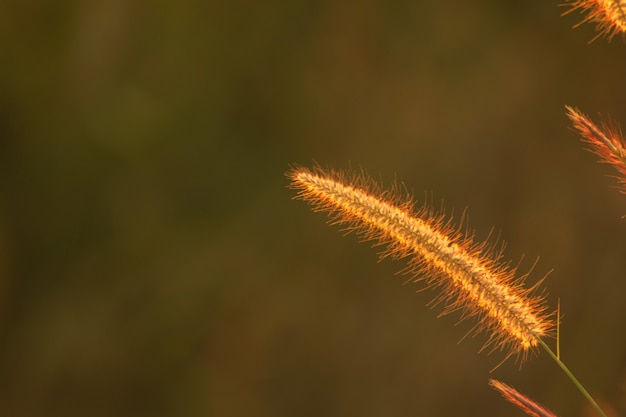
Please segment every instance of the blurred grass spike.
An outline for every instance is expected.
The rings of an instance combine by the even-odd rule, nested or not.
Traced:
[[[410,258],[406,272],[411,273],[413,282],[424,281],[430,287],[438,287],[443,290],[434,303],[442,302],[445,306],[442,315],[459,310],[462,318],[476,317],[478,322],[473,329],[476,333],[484,331],[489,337],[482,350],[488,347],[507,351],[506,359],[515,354],[524,362],[529,351],[538,346],[542,338],[550,333],[554,325],[551,315],[546,313],[544,296],[534,295],[538,285],[528,289],[523,287],[524,276],[516,277],[516,269],[500,261],[501,253],[491,244],[474,242],[472,237],[464,234],[441,215],[437,215],[427,206],[415,210],[411,197],[399,198],[393,190],[384,191],[364,174],[348,174],[316,167],[312,170],[296,166],[286,174],[291,181],[291,187],[299,193],[297,197],[313,205],[315,211],[328,211],[332,224],[346,225],[348,231],[355,231],[367,240],[375,240],[387,246],[381,257]]]
[[[503,396],[508,401],[522,410],[531,417],[555,417],[557,416],[515,389],[500,381],[491,378],[488,383]]]
[[[605,36],[609,41],[616,35],[621,34],[623,37],[626,32],[626,0],[573,0],[562,4],[571,8],[562,15],[568,14],[576,10],[586,14],[583,20],[573,27],[577,27],[588,22],[595,23],[598,34],[589,41],[592,42],[600,37]]]
[[[620,191],[626,194],[626,143],[619,127],[614,123],[604,123],[599,127],[592,122],[586,115],[580,112],[577,108],[566,106],[567,115],[572,122],[574,127],[581,135],[584,141],[590,146],[590,150],[599,156],[602,162],[612,165],[619,173],[617,179],[620,184]]]

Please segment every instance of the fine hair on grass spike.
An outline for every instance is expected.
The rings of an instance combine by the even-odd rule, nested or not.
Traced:
[[[626,143],[618,125],[612,122],[604,123],[599,127],[595,124],[584,114],[574,107],[566,106],[567,115],[572,122],[575,129],[579,132],[583,139],[589,146],[591,151],[600,157],[601,161],[611,165],[620,173],[617,179],[620,183],[620,189],[622,193],[626,193]]]
[[[579,10],[586,15],[581,22],[573,27],[577,27],[584,23],[588,22],[595,23],[598,34],[589,41],[591,42],[605,35],[609,42],[614,36],[619,34],[623,36],[626,32],[626,0],[572,0],[563,4],[563,6],[568,6],[571,8],[563,14],[568,14],[576,10]]]
[[[508,401],[522,410],[528,415],[534,417],[556,417],[556,415],[525,395],[519,392],[512,387],[500,381],[494,379],[490,379],[488,384],[496,390]]]
[[[542,343],[542,338],[551,334],[554,324],[552,314],[546,313],[545,297],[537,292],[537,285],[527,289],[522,285],[526,275],[517,277],[515,267],[501,261],[501,251],[495,249],[493,244],[474,241],[472,235],[463,233],[441,214],[437,214],[428,206],[417,208],[410,197],[398,198],[392,190],[384,191],[364,174],[348,174],[316,167],[312,169],[295,167],[285,174],[291,180],[290,187],[297,191],[297,197],[310,203],[315,211],[328,212],[332,224],[342,224],[350,231],[354,231],[366,240],[374,240],[386,247],[380,257],[408,258],[408,265],[404,272],[410,273],[413,281],[424,281],[427,287],[438,287],[441,291],[434,303],[444,303],[442,315],[460,310],[461,319],[474,317],[478,320],[473,331],[487,333],[487,340],[483,348],[506,351],[506,359],[515,354],[523,362],[530,352]]]

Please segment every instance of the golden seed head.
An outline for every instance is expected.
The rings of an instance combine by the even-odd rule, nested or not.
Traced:
[[[574,0],[563,4],[571,8],[563,14],[567,14],[575,10],[579,10],[587,15],[577,26],[586,22],[591,22],[596,24],[596,29],[598,33],[591,41],[595,40],[599,37],[605,36],[610,40],[617,34],[625,35],[626,31],[626,0]]]
[[[626,32],[626,1],[622,0],[597,0],[597,6],[601,11],[604,15],[607,23],[608,24],[615,26],[615,30],[622,33]]]
[[[319,169],[296,168],[286,174],[291,179],[291,187],[297,191],[300,198],[312,204],[316,210],[329,212],[333,223],[347,224],[349,228],[366,237],[386,244],[387,248],[382,257],[404,258],[409,257],[407,272],[412,273],[414,281],[424,281],[429,286],[442,288],[441,294],[435,301],[445,303],[443,314],[458,310],[462,311],[462,318],[477,316],[479,324],[475,328],[477,332],[483,330],[489,335],[486,345],[498,349],[508,349],[509,355],[521,353],[524,359],[528,351],[537,346],[541,338],[549,333],[554,325],[545,313],[544,298],[530,295],[531,290],[522,288],[522,279],[515,278],[515,269],[498,262],[500,254],[486,243],[474,243],[470,237],[464,236],[440,215],[436,215],[427,207],[415,210],[411,199],[400,200],[391,196],[391,192],[381,192],[378,187],[364,176],[354,176],[347,181],[345,174]]]

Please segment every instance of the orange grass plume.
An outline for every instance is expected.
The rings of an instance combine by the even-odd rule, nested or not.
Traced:
[[[442,315],[459,310],[462,319],[473,317],[478,321],[473,331],[486,333],[487,339],[483,349],[504,350],[508,356],[519,355],[524,362],[528,353],[539,345],[541,339],[550,334],[554,324],[550,314],[546,314],[545,297],[536,294],[536,286],[529,289],[523,287],[524,276],[516,277],[516,269],[501,261],[501,253],[491,244],[484,242],[474,242],[471,235],[464,234],[441,214],[436,214],[427,206],[416,208],[411,197],[398,198],[393,190],[384,191],[364,174],[349,174],[316,167],[312,169],[296,167],[286,173],[291,182],[290,187],[297,191],[297,197],[311,204],[314,210],[328,212],[332,224],[344,225],[348,231],[355,231],[366,240],[375,240],[386,247],[380,258],[408,258],[407,271],[414,282],[423,281],[429,287],[438,287],[441,293],[434,301],[444,303]]]
[[[592,42],[598,38],[604,36],[610,41],[616,35],[621,34],[623,37],[626,32],[626,0],[573,0],[562,4],[571,8],[563,14],[568,14],[576,10],[578,10],[585,15],[582,21],[574,26],[576,27],[584,23],[589,22],[596,24],[596,31],[599,33],[589,42]]]
[[[595,124],[584,114],[574,107],[566,106],[566,113],[572,122],[575,129],[579,132],[583,139],[589,146],[591,151],[600,157],[601,161],[611,165],[618,171],[619,175],[617,179],[620,183],[620,189],[622,193],[626,193],[626,143],[618,126],[613,123],[603,124],[599,127]]]
[[[528,397],[510,386],[500,381],[491,378],[488,383],[503,396],[508,401],[519,408],[531,417],[556,417],[556,415]]]

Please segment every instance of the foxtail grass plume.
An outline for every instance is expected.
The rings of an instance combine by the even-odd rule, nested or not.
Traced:
[[[592,122],[587,116],[580,112],[577,108],[566,106],[567,115],[572,122],[574,127],[581,135],[584,140],[590,147],[591,151],[600,157],[602,162],[612,165],[620,174],[617,178],[620,183],[620,189],[622,193],[626,193],[626,143],[621,132],[620,128],[613,123],[603,124],[599,127]]]
[[[459,310],[462,318],[477,317],[477,323],[473,329],[477,333],[483,331],[489,336],[484,348],[505,350],[507,357],[518,355],[523,362],[527,356],[553,328],[553,322],[546,310],[544,297],[536,294],[536,286],[529,289],[523,287],[524,276],[515,278],[516,269],[501,261],[501,251],[495,249],[494,244],[474,242],[471,235],[463,234],[441,215],[426,206],[416,209],[412,199],[394,196],[395,190],[382,191],[378,185],[364,175],[342,173],[317,167],[312,170],[298,166],[286,174],[291,181],[291,187],[298,192],[297,197],[313,205],[315,211],[327,211],[333,224],[343,224],[350,231],[355,231],[366,240],[375,240],[387,247],[380,257],[409,258],[405,272],[410,273],[414,282],[423,281],[430,287],[440,287],[441,293],[433,302],[445,304],[442,315]]]
[[[616,35],[621,34],[623,37],[626,32],[626,0],[573,0],[563,4],[571,8],[563,14],[567,14],[579,9],[581,13],[586,14],[583,20],[573,27],[577,27],[584,23],[589,22],[596,24],[596,31],[599,33],[589,42],[592,42],[598,38],[604,36],[610,41]]]
[[[540,405],[523,394],[522,394],[513,388],[502,382],[494,379],[490,379],[489,384],[503,396],[508,401],[519,408],[531,417],[555,417],[557,416]]]

